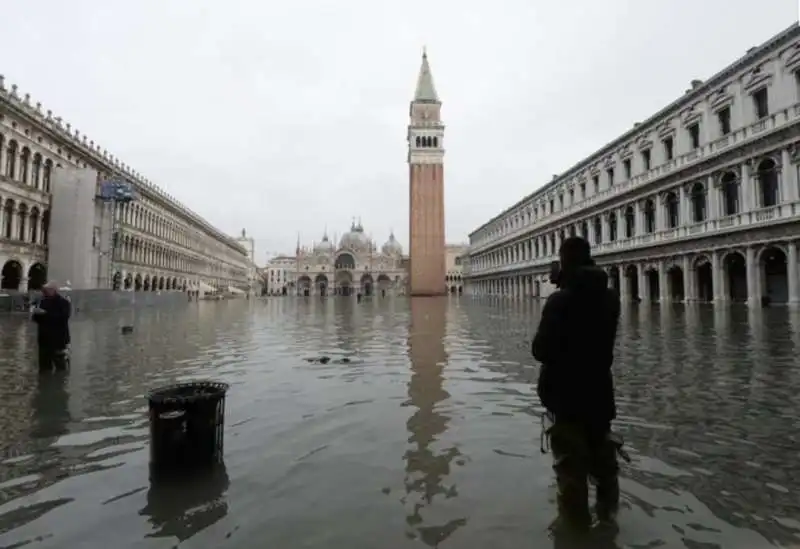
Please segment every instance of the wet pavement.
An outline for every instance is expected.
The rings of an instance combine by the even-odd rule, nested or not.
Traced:
[[[138,311],[132,334],[121,335],[115,314],[78,315],[73,323],[72,369],[68,374],[40,376],[35,369],[33,327],[22,317],[0,316],[0,547],[141,548],[201,547],[360,548],[452,547],[465,548],[561,547],[545,530],[553,516],[555,492],[549,456],[540,454],[536,368],[529,356],[529,340],[539,312],[538,304],[474,299],[366,300],[359,305],[345,298],[273,298],[266,301],[194,303],[179,311]],[[745,308],[675,307],[633,307],[621,320],[616,369],[620,414],[616,429],[625,436],[633,462],[622,466],[623,509],[615,547],[715,547],[755,549],[800,543],[800,313],[783,308],[749,311]],[[227,406],[225,468],[180,489],[148,483],[147,407],[144,396],[149,389],[176,381],[210,377],[231,383]],[[319,356],[332,357],[328,363],[305,360]]]

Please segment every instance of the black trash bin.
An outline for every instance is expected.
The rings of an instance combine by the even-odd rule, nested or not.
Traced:
[[[184,470],[190,467],[202,465],[211,465],[222,462],[223,448],[225,397],[229,386],[225,383],[210,381],[197,381],[177,384],[157,389],[148,394],[150,427],[150,461],[152,470],[179,468]]]

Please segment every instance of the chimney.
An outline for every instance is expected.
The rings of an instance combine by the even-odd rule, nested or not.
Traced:
[[[691,85],[692,89],[696,89],[702,85],[703,83],[703,81],[698,79],[695,79],[691,81]]]

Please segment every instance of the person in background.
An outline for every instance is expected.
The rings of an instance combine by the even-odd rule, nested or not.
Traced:
[[[540,400],[553,422],[548,432],[553,456],[558,492],[557,498],[558,516],[551,527],[556,531],[589,532],[592,522],[588,498],[588,480],[590,476],[596,481],[596,498],[595,511],[598,523],[614,526],[619,503],[617,445],[611,436],[611,422],[616,416],[614,388],[611,368],[620,312],[619,293],[609,288],[607,274],[593,263],[587,241],[579,236],[565,239],[560,249],[560,271],[553,279],[559,288],[546,301],[532,346],[532,354],[541,364],[537,390]]]
[[[31,310],[32,319],[38,326],[37,342],[38,346],[39,371],[66,370],[68,363],[68,346],[70,342],[69,320],[71,315],[71,303],[59,293],[57,284],[51,281],[42,288],[42,298],[36,307]]]

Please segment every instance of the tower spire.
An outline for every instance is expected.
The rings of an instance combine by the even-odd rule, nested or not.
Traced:
[[[438,104],[439,100],[434,83],[427,55],[427,50],[423,46],[422,60],[417,82],[414,98],[414,102],[434,102]]]

